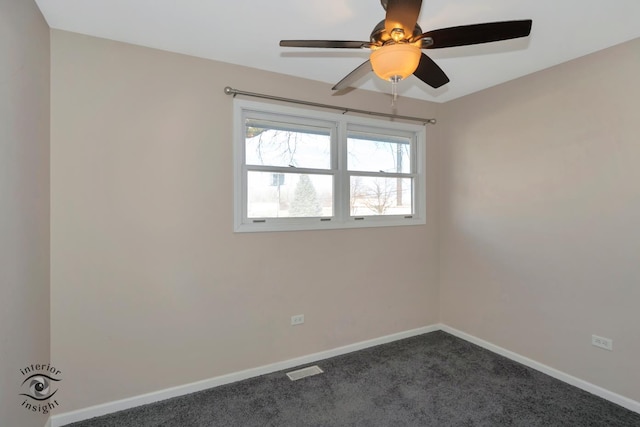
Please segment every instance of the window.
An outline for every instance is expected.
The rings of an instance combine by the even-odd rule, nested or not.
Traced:
[[[274,231],[412,225],[425,224],[424,156],[425,134],[423,126],[396,123],[384,120],[376,120],[235,99],[234,103],[235,129],[234,144],[235,180],[235,231]]]

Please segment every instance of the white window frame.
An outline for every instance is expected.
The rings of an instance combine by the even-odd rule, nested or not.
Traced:
[[[239,232],[264,232],[376,227],[424,225],[426,221],[426,182],[425,173],[426,133],[424,125],[393,122],[389,120],[359,117],[267,103],[250,101],[242,99],[234,99],[233,147],[234,157],[234,231]],[[350,176],[355,175],[394,177],[399,175],[394,173],[360,172],[347,170],[347,130],[368,131],[395,136],[408,137],[411,141],[411,162],[410,173],[402,175],[413,178],[413,190],[412,199],[414,212],[410,215],[350,215]],[[247,118],[269,118],[284,122],[305,125],[325,124],[331,128],[331,169],[323,169],[260,167],[246,166],[245,161],[246,132],[244,123]],[[332,175],[334,180],[333,199],[334,217],[276,218],[248,218],[247,209],[247,177],[249,170],[268,170],[276,173],[289,172]]]

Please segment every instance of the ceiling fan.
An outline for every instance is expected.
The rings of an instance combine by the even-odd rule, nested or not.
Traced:
[[[422,0],[381,0],[381,4],[386,11],[386,18],[376,25],[371,33],[369,41],[319,40],[280,40],[280,47],[371,49],[370,58],[337,83],[332,89],[341,90],[349,87],[359,79],[371,71],[384,80],[391,81],[395,99],[397,83],[412,74],[433,88],[439,88],[450,81],[446,74],[434,61],[421,51],[421,49],[434,49],[477,44],[526,37],[531,33],[532,20],[521,20],[485,23],[452,27],[430,31],[423,33],[417,22],[421,7]]]

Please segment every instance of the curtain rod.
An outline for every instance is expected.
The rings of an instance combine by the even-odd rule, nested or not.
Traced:
[[[370,111],[336,106],[332,105],[318,103],[275,96],[238,90],[228,86],[223,89],[225,94],[234,96],[239,95],[279,101],[316,107],[339,110],[344,113],[355,113],[398,119],[421,122],[425,124],[436,124],[436,118],[423,118],[390,114]]]

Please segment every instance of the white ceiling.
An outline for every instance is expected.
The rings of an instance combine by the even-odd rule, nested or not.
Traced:
[[[280,39],[313,39],[368,40],[372,28],[386,16],[379,0],[232,0],[35,0],[50,26],[54,28],[298,76],[334,84],[369,57],[368,50],[280,48],[278,44]],[[584,55],[640,36],[640,0],[424,0],[418,23],[424,31],[453,26],[485,22],[520,19],[534,19],[531,35],[527,38],[481,45],[424,51],[450,76],[451,82],[439,89],[432,89],[413,76],[400,83],[400,95],[437,102],[444,102]],[[389,84],[377,78],[372,73],[358,82],[360,88],[389,92]]]

